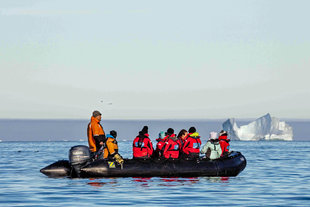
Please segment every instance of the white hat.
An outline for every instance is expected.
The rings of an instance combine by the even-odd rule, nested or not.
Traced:
[[[210,139],[217,139],[217,132],[212,131],[211,133],[210,131]]]

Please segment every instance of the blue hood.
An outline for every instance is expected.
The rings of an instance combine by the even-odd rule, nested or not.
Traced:
[[[116,138],[111,135],[109,134],[108,133],[106,137],[108,138],[112,138],[114,139]]]

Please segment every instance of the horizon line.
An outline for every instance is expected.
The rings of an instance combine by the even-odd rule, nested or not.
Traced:
[[[104,119],[101,121],[221,121],[231,119],[233,118],[240,121],[246,121],[255,120],[259,118],[239,118],[231,117],[229,118],[180,118],[149,118],[151,119],[143,118],[139,119],[135,118],[128,118],[122,119],[118,118],[112,119]],[[5,120],[13,121],[17,120],[20,121],[36,121],[34,120],[43,121],[80,121],[89,120],[89,118],[81,119],[83,118],[0,118],[0,121],[7,121]],[[310,121],[310,118],[279,118],[280,120],[289,121]]]

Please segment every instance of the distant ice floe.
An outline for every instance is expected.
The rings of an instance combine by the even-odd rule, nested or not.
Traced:
[[[231,140],[253,141],[262,140],[278,140],[293,141],[293,128],[283,121],[281,121],[277,118],[271,117],[269,113],[252,122],[247,125],[245,125],[238,127],[238,126],[234,118],[229,119],[225,121],[222,125],[224,130],[227,131]]]

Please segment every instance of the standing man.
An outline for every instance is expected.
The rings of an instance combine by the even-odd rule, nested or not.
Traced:
[[[104,130],[103,129],[101,124],[100,123],[102,114],[98,111],[94,111],[92,115],[90,123],[88,125],[87,131],[89,147],[92,153],[93,157],[97,151],[104,145],[106,139]]]

